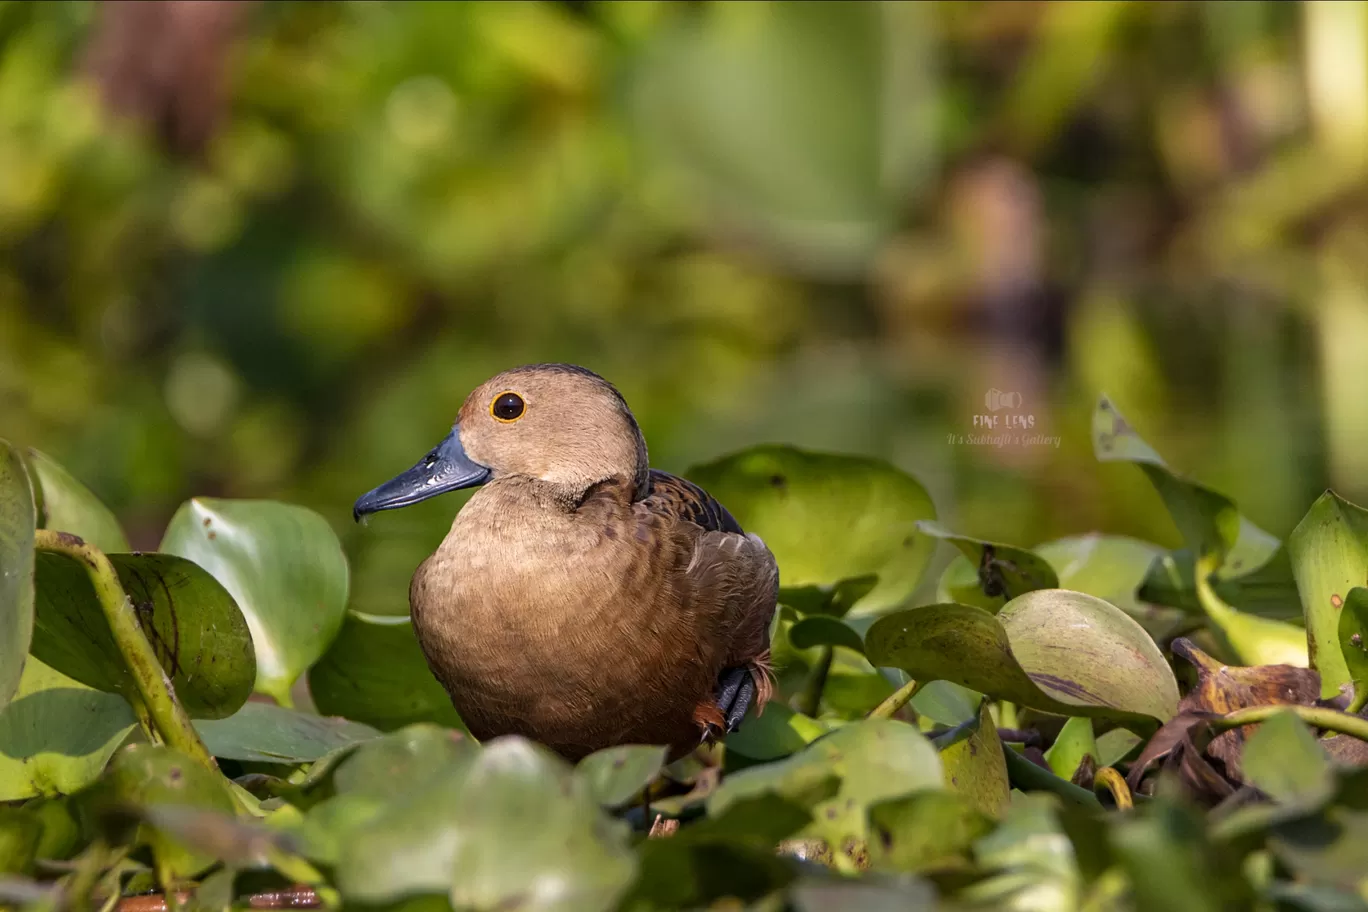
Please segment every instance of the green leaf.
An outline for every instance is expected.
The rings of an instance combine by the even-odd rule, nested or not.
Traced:
[[[960,795],[981,814],[994,819],[999,818],[1010,804],[1010,787],[1003,748],[987,701],[982,701],[978,719],[949,743],[941,746],[939,754],[944,773],[946,787]]]
[[[1312,807],[1321,804],[1331,796],[1335,785],[1328,757],[1309,728],[1293,713],[1286,711],[1277,713],[1261,724],[1245,744],[1240,766],[1247,780],[1278,802]]]
[[[1100,599],[1067,590],[1036,590],[1011,601],[996,617],[984,609],[951,603],[904,610],[883,617],[872,626],[865,640],[870,659],[875,665],[900,667],[917,680],[946,679],[991,696],[1059,715],[1084,715],[1147,724],[1166,721],[1176,712],[1178,693],[1175,679],[1154,642],[1132,618]]]
[[[878,583],[852,610],[870,612],[902,604],[915,589],[931,556],[933,541],[916,530],[917,521],[935,518],[934,504],[920,482],[887,463],[869,458],[809,452],[786,446],[760,446],[690,470],[688,476],[724,504],[747,532],[760,536],[775,555],[784,587],[829,586],[870,574],[878,575]]]
[[[759,716],[751,718],[735,732],[728,736],[725,742],[727,751],[736,753],[754,760],[771,760],[793,754],[830,729],[826,724],[796,711],[781,702],[775,701],[768,704]]]
[[[1060,584],[1053,567],[1042,557],[1028,550],[1005,544],[986,541],[954,533],[933,522],[919,522],[917,528],[925,534],[951,543],[960,551],[963,561],[952,563],[941,577],[938,591],[944,600],[973,605],[995,611],[1011,599],[1032,590],[1058,588]]]
[[[1338,638],[1342,655],[1348,672],[1357,692],[1368,686],[1368,588],[1357,586],[1347,592],[1338,622]]]
[[[456,769],[472,760],[479,749],[473,740],[459,732],[420,722],[364,743],[339,764],[334,774],[334,784],[340,794],[364,796],[379,801],[388,801],[422,786],[427,781],[441,773]]]
[[[1305,618],[1307,643],[1311,666],[1321,674],[1322,697],[1333,696],[1351,677],[1340,643],[1340,615],[1350,590],[1363,584],[1368,577],[1368,511],[1328,491],[1319,497],[1289,537],[1288,548]]]
[[[1099,767],[1104,766],[1100,761],[1100,752],[1094,737],[1092,719],[1085,717],[1071,717],[1063,726],[1053,745],[1045,753],[1045,757],[1052,771],[1062,779],[1071,779],[1085,755],[1091,755]]]
[[[841,619],[823,615],[812,615],[798,620],[788,631],[789,642],[797,649],[807,649],[823,645],[843,647],[862,654],[864,650],[863,640],[859,632]]]
[[[0,713],[0,802],[41,795],[72,794],[96,780],[111,756],[137,723],[129,706],[121,696],[91,689],[30,657],[24,668],[23,677],[17,698]]]
[[[994,873],[959,893],[958,898],[975,908],[1029,911],[1044,909],[1076,909],[1081,907],[1081,886],[1075,851],[1057,820],[1057,803],[1054,795],[1017,793],[1001,824],[991,833],[978,840],[973,847],[974,856],[980,870]]]
[[[934,912],[938,907],[935,887],[925,880],[906,875],[895,878],[871,874],[855,879],[810,877],[791,886],[789,896],[795,912],[907,912]]]
[[[928,790],[873,805],[869,808],[870,828],[874,837],[870,843],[871,864],[879,868],[915,872],[948,867],[968,868],[971,843],[993,830],[993,822],[966,797],[952,791]]]
[[[1178,477],[1155,451],[1136,432],[1105,395],[1100,400],[1093,416],[1094,453],[1099,461],[1131,462],[1143,470],[1162,499],[1185,542],[1196,554],[1217,553],[1221,559],[1220,566],[1229,565],[1234,569],[1251,570],[1267,562],[1278,548],[1277,539],[1255,526],[1239,513],[1233,502],[1223,495],[1203,485]]]
[[[57,462],[36,449],[29,449],[27,461],[33,481],[40,528],[72,533],[105,553],[130,551],[127,540],[114,514],[86,487]]]
[[[376,616],[348,610],[341,631],[323,658],[308,671],[309,693],[320,712],[356,720],[383,731],[391,731],[421,722],[465,730],[448,694],[432,674],[408,616]]]
[[[595,752],[583,758],[576,766],[576,775],[584,781],[590,793],[599,804],[611,808],[619,807],[633,800],[640,800],[643,789],[659,774],[665,763],[667,748],[647,745],[620,745]]]
[[[685,826],[668,839],[647,839],[640,849],[640,869],[636,883],[622,905],[622,909],[700,909],[724,898],[758,900],[793,881],[793,870],[775,852],[775,844],[801,830],[812,818],[803,807],[774,793],[764,793],[735,801],[722,813]]]
[[[1136,747],[1142,743],[1144,739],[1123,728],[1115,728],[1097,737],[1096,742],[1098,753],[1096,757],[1099,768],[1106,766],[1114,766],[1119,762],[1127,758]]]
[[[728,776],[708,800],[708,815],[719,815],[737,799],[773,791],[790,798],[803,794],[813,801],[813,822],[801,835],[825,840],[830,847],[841,847],[867,840],[866,810],[871,804],[927,788],[943,789],[944,775],[935,747],[914,727],[891,719],[868,719],[843,725],[784,761],[746,769]],[[834,796],[824,797],[823,776],[840,776],[840,787]]]
[[[1081,592],[1101,598],[1133,615],[1141,608],[1136,592],[1157,557],[1164,553],[1160,546],[1125,536],[1090,533],[1058,539],[1042,544],[1033,549],[1035,553],[1049,562],[1058,576],[1060,588]]]
[[[926,683],[912,700],[910,704],[917,713],[939,724],[953,727],[976,717],[983,702],[981,694],[947,680],[933,680]]]
[[[208,570],[232,594],[246,618],[256,650],[257,674],[256,689],[288,706],[293,682],[326,652],[342,626],[348,597],[349,577],[347,561],[334,531],[321,515],[302,507],[278,502],[197,498],[184,503],[169,524],[160,549],[189,559]]]
[[[24,874],[32,871],[43,829],[42,822],[28,810],[17,807],[0,806],[0,875]]]
[[[225,719],[197,721],[195,726],[206,746],[215,757],[245,761],[292,764],[312,762],[333,751],[378,737],[380,733],[369,726],[336,717],[329,718],[259,702],[248,702],[233,715]]]
[[[1224,601],[1245,612],[1267,618],[1302,623],[1302,610],[1287,549],[1281,546],[1266,563],[1248,572],[1239,572],[1229,565],[1223,567],[1213,576],[1213,588]],[[1192,612],[1203,611],[1195,582],[1195,559],[1191,550],[1181,549],[1176,551],[1160,554],[1151,565],[1137,594],[1142,601]]]
[[[468,767],[389,807],[344,847],[337,875],[342,896],[364,902],[380,902],[420,893],[449,891],[452,905],[458,908],[516,908],[530,910],[611,910],[632,879],[636,869],[624,826],[603,816],[588,789],[558,757],[522,738],[508,737],[491,740]]]
[[[101,798],[106,806],[129,805],[140,808],[158,805],[172,805],[208,809],[232,816],[236,811],[236,804],[222,776],[212,773],[189,757],[167,747],[147,744],[133,744],[116,753],[106,772],[101,788]],[[196,877],[217,861],[213,856],[190,849],[154,829],[143,828],[144,839],[151,847],[160,876],[177,880]]]
[[[1210,844],[1205,838],[1203,821],[1196,811],[1160,799],[1147,806],[1145,815],[1123,815],[1110,830],[1109,839],[1115,858],[1128,877],[1133,889],[1133,908],[1140,912],[1216,912],[1227,909],[1248,909],[1254,907],[1252,891],[1241,871],[1240,861],[1221,847]]]
[[[19,453],[7,442],[0,439],[0,709],[8,704],[18,689],[34,626],[34,549],[35,515],[33,495],[28,476]]]
[[[242,615],[229,593],[207,572],[188,560],[164,553],[108,555],[162,666],[166,669],[187,712],[198,718],[224,718],[236,712],[248,699],[256,672],[251,636]],[[136,695],[136,686],[115,643],[87,573],[78,561],[56,553],[40,552],[36,563],[37,600],[32,652],[38,659],[77,681],[105,692]]]
[[[1189,549],[1198,557],[1199,572],[1220,575],[1224,572],[1249,573],[1271,562],[1280,546],[1277,540],[1241,515],[1232,500],[1205,486],[1178,477],[1139,436],[1110,401],[1103,396],[1093,415],[1093,437],[1095,454],[1100,461],[1127,461],[1140,467],[1156,489]],[[1244,663],[1297,662],[1295,650],[1304,637],[1301,631],[1293,626],[1239,612],[1221,600],[1199,597],[1199,601],[1211,624]]]

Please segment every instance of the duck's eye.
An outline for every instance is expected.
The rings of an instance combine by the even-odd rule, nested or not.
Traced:
[[[525,408],[525,403],[519,395],[511,392],[505,392],[496,397],[491,406],[491,414],[498,420],[508,422],[516,420],[523,415]]]

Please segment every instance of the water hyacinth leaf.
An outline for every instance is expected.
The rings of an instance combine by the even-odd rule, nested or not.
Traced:
[[[160,549],[190,559],[210,572],[234,597],[247,621],[256,650],[257,674],[256,689],[286,706],[290,703],[289,691],[299,676],[324,655],[342,627],[349,590],[349,568],[339,540],[324,517],[300,506],[269,501],[196,498],[184,503],[171,520]]]
[[[737,800],[766,792],[776,792],[791,798],[805,789],[811,799],[821,794],[823,778],[834,774],[841,778],[837,793],[813,803],[813,821],[800,835],[825,840],[831,847],[863,842],[868,839],[866,810],[872,803],[929,788],[943,789],[944,777],[941,761],[933,745],[915,727],[891,719],[866,719],[841,726],[784,761],[746,769],[728,776],[708,801],[708,813],[716,816]]]
[[[933,522],[924,521],[917,524],[919,531],[933,538],[949,542],[957,548],[973,572],[972,580],[963,580],[963,569],[952,579],[950,567],[942,577],[939,587],[945,600],[996,610],[1012,598],[1031,590],[1058,588],[1060,584],[1053,567],[1042,557],[1026,549],[1000,543],[990,542],[954,533]]]
[[[422,722],[465,730],[450,698],[430,670],[408,616],[371,615],[348,610],[341,631],[324,656],[308,670],[309,692],[319,712],[359,721],[382,731],[391,731]]]
[[[830,729],[826,724],[796,711],[780,702],[774,701],[767,705],[761,715],[749,718],[737,731],[727,736],[725,743],[727,750],[754,760],[766,761],[788,756],[800,750]]]
[[[1245,744],[1242,765],[1244,776],[1249,782],[1278,802],[1313,807],[1328,799],[1334,789],[1334,780],[1328,757],[1309,728],[1292,712],[1283,710],[1262,723]]]
[[[0,708],[6,706],[19,688],[25,657],[29,651],[34,621],[34,550],[35,514],[33,493],[28,474],[18,451],[6,441],[0,440]]]
[[[800,615],[820,615],[840,618],[844,616],[877,585],[879,578],[877,574],[865,575],[842,580],[832,585],[785,586],[780,593],[780,604],[793,608]]]
[[[166,553],[108,555],[160,663],[171,678],[178,696],[188,713],[195,718],[222,718],[232,715],[247,701],[256,672],[251,636],[234,599],[212,576],[192,562]],[[136,694],[134,682],[111,633],[89,577],[80,562],[58,553],[39,552],[36,563],[37,593],[32,653],[44,663],[88,686],[111,693]]]
[[[523,738],[509,737],[494,740],[476,754],[470,766],[387,808],[344,847],[337,880],[344,897],[364,902],[384,902],[420,893],[448,892],[454,908],[516,907],[531,910],[611,910],[635,875],[635,861],[628,845],[625,826],[603,816],[587,787],[562,760]]]
[[[102,799],[112,805],[130,805],[139,809],[162,804],[206,809],[231,816],[236,813],[236,805],[224,778],[209,771],[187,756],[167,747],[135,743],[115,754],[101,783]],[[150,845],[160,876],[177,880],[196,877],[218,861],[213,856],[192,849],[152,828],[142,827],[146,842]]]
[[[1145,815],[1124,815],[1109,832],[1109,843],[1116,861],[1127,874],[1134,891],[1133,908],[1140,910],[1210,910],[1255,908],[1252,888],[1241,872],[1239,860],[1230,849],[1206,840],[1204,822],[1195,809],[1157,799],[1148,807]]]
[[[32,871],[43,829],[42,822],[28,810],[18,807],[0,806],[0,875],[25,874]]]
[[[933,680],[926,683],[913,698],[910,704],[917,713],[939,724],[953,727],[974,718],[978,713],[983,701],[981,694],[948,680]],[[911,680],[905,673],[897,673]]]
[[[862,654],[864,650],[863,639],[858,631],[842,619],[821,615],[812,615],[798,620],[788,631],[789,642],[797,649],[806,649],[822,646],[840,646]]]
[[[918,872],[933,869],[968,869],[972,844],[993,829],[993,821],[964,796],[952,791],[928,790],[870,806],[870,828],[874,837],[870,842],[871,865],[879,869]]]
[[[1340,648],[1347,669],[1357,691],[1368,686],[1368,588],[1356,586],[1347,593],[1339,619],[1338,634]]]
[[[1100,766],[1105,765],[1100,762],[1100,752],[1094,736],[1092,719],[1085,717],[1072,717],[1063,726],[1053,745],[1045,753],[1046,760],[1055,775],[1067,780],[1071,779],[1086,755],[1091,757]]]
[[[1368,511],[1328,491],[1319,497],[1288,538],[1288,549],[1305,618],[1307,643],[1312,665],[1321,675],[1322,697],[1333,696],[1351,677],[1340,643],[1340,617],[1350,590],[1363,584],[1368,577]]]
[[[784,587],[829,586],[875,573],[879,582],[852,608],[857,612],[871,612],[901,604],[913,593],[929,561],[934,542],[917,531],[916,522],[936,518],[930,495],[917,480],[884,461],[860,457],[810,452],[787,446],[759,446],[689,470],[688,478],[704,487],[730,511],[746,531],[762,537],[777,559]]]
[[[1271,619],[1302,623],[1303,613],[1287,549],[1280,546],[1267,562],[1251,571],[1241,572],[1228,565],[1221,567],[1212,578],[1213,589],[1221,599],[1244,612]],[[1195,560],[1192,550],[1181,549],[1160,554],[1151,565],[1137,593],[1141,601],[1191,612],[1200,612],[1202,608],[1195,581]]]
[[[1032,550],[1051,565],[1058,577],[1060,588],[1083,592],[1105,600],[1132,615],[1141,608],[1136,593],[1156,558],[1164,553],[1162,548],[1151,543],[1124,536],[1092,533],[1062,538],[1039,545]]]
[[[1265,564],[1278,548],[1279,541],[1242,516],[1229,498],[1203,485],[1178,477],[1153,448],[1142,439],[1105,395],[1100,400],[1093,414],[1093,441],[1096,458],[1100,461],[1130,462],[1140,467],[1156,489],[1188,547],[1198,554],[1214,553],[1221,557],[1218,565],[1242,572],[1249,572]]]
[[[195,726],[210,753],[217,757],[245,761],[294,764],[312,762],[333,751],[378,737],[380,732],[363,724],[336,717],[326,717],[259,702],[248,702],[233,715],[224,719],[198,721]]]
[[[1096,737],[1096,744],[1098,753],[1096,758],[1098,767],[1114,766],[1119,762],[1128,758],[1143,741],[1139,736],[1123,728],[1115,728]]]
[[[843,878],[831,879],[811,877],[795,884],[789,889],[789,898],[795,912],[901,912],[933,912],[938,906],[935,887],[927,881],[908,875],[893,877],[870,874],[855,880]]]
[[[867,653],[876,665],[900,667],[917,680],[946,679],[998,699],[1065,716],[1080,715],[1135,722],[1150,727],[1173,716],[1178,702],[1177,683],[1157,646],[1132,618],[1098,598],[1064,590],[1037,590],[1012,601],[995,617],[984,609],[955,604],[933,605],[887,614],[872,626],[866,638]]]
[[[472,759],[478,748],[473,740],[456,731],[429,724],[419,723],[363,743],[339,764],[333,775],[334,786],[339,794],[361,796],[381,801],[393,799],[409,790],[420,787],[429,778],[456,768]]]
[[[586,785],[590,793],[599,804],[610,808],[619,807],[635,799],[639,799],[643,790],[660,772],[664,765],[667,749],[663,747],[644,745],[621,745],[600,750],[585,757],[576,765],[576,774]]]
[[[57,462],[36,449],[28,449],[27,460],[33,482],[40,528],[72,533],[99,550],[109,553],[130,551],[128,542],[114,514],[85,486]]]
[[[973,845],[974,858],[980,868],[995,873],[959,894],[965,901],[975,903],[974,908],[1015,910],[1050,909],[1077,909],[1080,905],[1082,883],[1078,868],[1078,853],[1059,823],[1056,796],[1040,793],[1015,793],[1013,802],[999,826]]]
[[[1209,554],[1197,560],[1196,575],[1198,598],[1222,645],[1240,661],[1252,665],[1268,665],[1283,664],[1305,667],[1309,664],[1308,632],[1297,626],[1237,611],[1221,599],[1210,582],[1214,575],[1216,555]]]
[[[0,801],[12,801],[36,796],[74,793],[97,779],[111,756],[137,723],[129,706],[121,696],[89,688],[30,657],[24,669],[20,690],[13,702],[0,713]]]
[[[963,797],[969,805],[988,818],[997,819],[1003,814],[1010,803],[1010,784],[1002,745],[987,701],[981,704],[979,718],[959,737],[939,749],[946,787]]]

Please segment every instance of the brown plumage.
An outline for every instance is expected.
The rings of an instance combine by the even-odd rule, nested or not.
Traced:
[[[644,439],[624,400],[608,382],[588,371],[567,365],[536,365],[501,373],[470,394],[451,436],[419,465],[357,501],[357,515],[415,502],[453,488],[484,484],[458,513],[448,536],[412,577],[410,603],[416,632],[430,666],[474,735],[482,739],[512,732],[528,736],[573,759],[609,745],[629,743],[667,744],[676,756],[736,725],[752,698],[758,711],[770,697],[767,636],[777,600],[778,572],[773,556],[758,537],[746,534],[724,507],[695,484],[649,467]]]

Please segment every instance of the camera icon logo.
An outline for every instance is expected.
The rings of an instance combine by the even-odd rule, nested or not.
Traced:
[[[1016,392],[1004,392],[995,388],[988,390],[985,396],[985,405],[990,411],[995,412],[1005,408],[1010,409],[1020,408],[1022,404],[1021,394]]]

